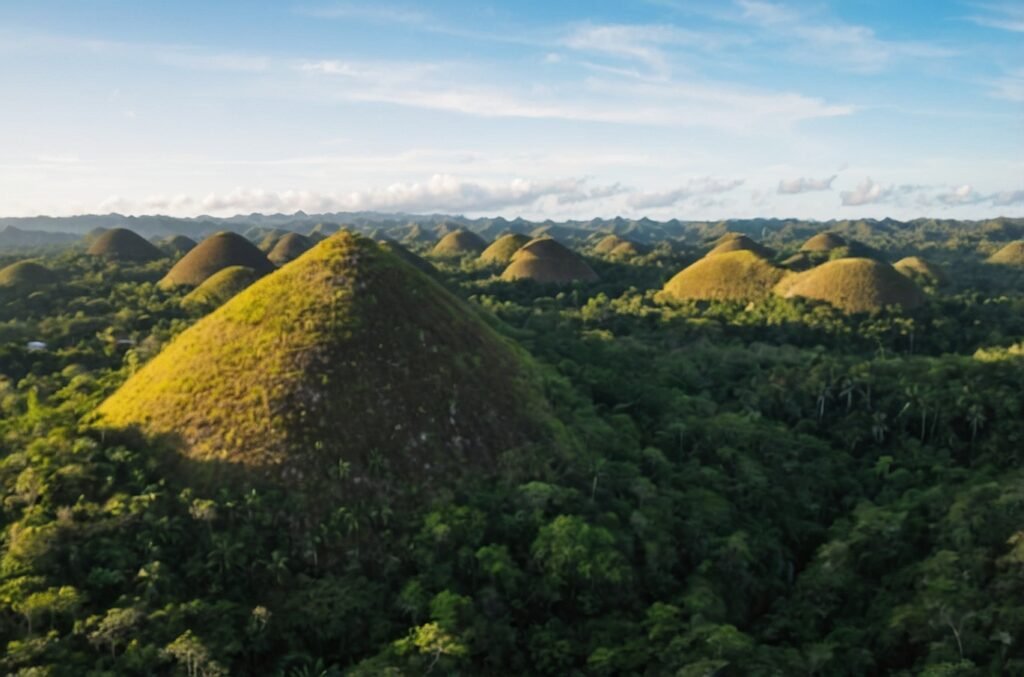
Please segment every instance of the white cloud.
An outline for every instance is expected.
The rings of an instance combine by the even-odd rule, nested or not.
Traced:
[[[730,191],[743,184],[743,179],[720,179],[708,177],[692,179],[682,186],[668,191],[635,193],[627,199],[629,206],[639,209],[654,209],[672,206],[694,197],[718,194]],[[705,200],[700,206],[714,206],[714,202]]]
[[[337,79],[338,86],[330,88],[327,93],[343,100],[387,103],[488,117],[509,117],[552,119],[677,127],[702,126],[746,132],[768,126],[785,127],[806,119],[849,115],[854,108],[796,94],[749,90],[721,83],[639,83],[613,79],[592,78],[585,81],[582,89],[572,83],[559,87],[531,86],[527,89],[510,85],[503,87],[475,84],[463,65],[450,63],[384,62],[323,60],[297,64],[298,71],[313,77]],[[499,75],[489,74],[492,81]]]
[[[309,213],[345,211],[479,213],[519,207],[528,207],[543,199],[553,199],[562,204],[573,204],[606,198],[626,190],[617,184],[606,186],[590,186],[586,179],[572,178],[539,181],[516,179],[500,182],[485,182],[438,174],[423,182],[397,182],[383,187],[340,193],[329,193],[301,190],[271,191],[259,188],[237,188],[225,193],[211,193],[201,197],[187,195],[151,196],[137,201],[114,196],[101,203],[100,211],[122,211],[128,213],[165,213],[177,215],[211,214],[216,215],[305,211]]]
[[[741,11],[740,19],[782,39],[791,53],[799,55],[801,59],[825,65],[832,64],[855,72],[870,73],[881,71],[897,58],[907,57],[920,58],[935,58],[953,56],[953,51],[926,43],[909,41],[890,41],[879,38],[870,27],[833,20],[820,20],[782,5],[762,0],[735,0]]]
[[[948,206],[955,206],[978,203],[987,199],[986,197],[977,193],[970,184],[963,184],[945,192],[940,193],[934,197],[939,202]]]
[[[875,182],[871,178],[867,178],[851,191],[842,191],[840,194],[842,206],[859,206],[878,203],[885,201],[893,194],[893,187],[885,187]]]
[[[657,73],[667,75],[670,69],[668,56],[662,48],[670,46],[694,46],[707,49],[721,46],[726,39],[710,33],[685,30],[671,25],[647,24],[591,24],[587,23],[576,27],[564,40],[564,46],[575,50],[593,52],[641,62]]]
[[[1021,190],[1009,191],[998,193],[992,196],[992,201],[995,206],[1007,206],[1024,205],[1024,189]]]
[[[1017,3],[1004,2],[981,5],[982,14],[975,15],[968,18],[975,23],[984,26],[1014,32],[1024,32],[1024,5]]]
[[[831,185],[837,176],[833,175],[829,177],[821,179],[806,178],[802,177],[794,179],[784,179],[779,181],[777,192],[780,194],[797,194],[815,191],[823,191],[831,189]]]
[[[992,91],[992,95],[999,98],[1017,102],[1024,102],[1024,68],[1009,71],[1001,77],[989,82]]]

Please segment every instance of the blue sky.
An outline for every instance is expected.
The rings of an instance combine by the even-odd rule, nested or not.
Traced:
[[[0,215],[118,212],[180,215],[353,210],[437,212],[561,219],[612,216],[695,219],[761,216],[828,218],[1024,215],[1024,2],[1005,0],[860,0],[853,2],[758,0],[603,2],[278,2],[3,0],[0,11]]]

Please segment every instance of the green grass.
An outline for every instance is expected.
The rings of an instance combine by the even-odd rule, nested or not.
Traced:
[[[27,260],[13,263],[0,270],[0,287],[7,287],[28,288],[42,286],[56,282],[56,275],[48,268],[36,262]]]
[[[258,248],[242,236],[231,232],[221,232],[206,238],[177,262],[159,283],[161,287],[168,288],[179,286],[188,286],[197,287],[215,273],[231,266],[244,266],[252,269],[261,275],[273,271],[275,267]]]
[[[720,241],[713,249],[708,252],[707,256],[714,256],[737,251],[748,251],[753,253],[760,257],[767,258],[774,256],[774,252],[769,248],[757,242],[751,238],[745,235],[736,235]]]
[[[465,256],[479,256],[487,247],[487,242],[471,231],[460,229],[447,234],[437,243],[431,252],[432,256],[444,258],[455,258]]]
[[[493,469],[503,454],[557,436],[533,362],[481,320],[472,309],[430,278],[370,240],[346,232],[331,237],[294,262],[261,279],[184,332],[99,407],[104,426],[138,426],[146,433],[164,437],[191,460],[244,468],[276,481],[328,488],[340,486],[339,468],[348,465],[346,482],[372,483],[382,467],[422,484],[473,469]]]
[[[189,308],[212,309],[221,305],[256,281],[260,276],[254,269],[243,266],[229,266],[211,276],[182,299],[182,306]]]

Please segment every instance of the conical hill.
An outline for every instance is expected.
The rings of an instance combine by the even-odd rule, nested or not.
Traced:
[[[509,233],[499,237],[481,253],[480,260],[492,264],[507,264],[518,250],[530,240],[529,236],[518,233]]]
[[[182,255],[192,250],[198,244],[193,240],[186,236],[178,234],[166,239],[162,244],[165,249],[177,255]]]
[[[1015,241],[1009,243],[996,252],[987,259],[988,263],[1015,266],[1024,266],[1024,241]]]
[[[122,228],[114,228],[101,232],[86,250],[88,254],[121,261],[151,261],[164,257],[164,253],[153,244],[133,231]]]
[[[251,268],[244,266],[230,266],[219,271],[208,278],[200,285],[187,294],[182,300],[182,307],[212,308],[218,307],[259,279],[260,275]]]
[[[707,256],[714,256],[731,252],[740,251],[749,251],[763,258],[769,258],[774,256],[774,252],[769,248],[759,243],[746,235],[738,235],[724,239],[719,242],[713,249],[708,252]]]
[[[775,292],[787,298],[800,297],[826,302],[846,312],[855,313],[877,311],[884,307],[894,305],[908,310],[918,306],[926,300],[924,294],[914,282],[898,272],[888,264],[866,258],[845,258],[833,260],[805,272],[789,276],[777,286]]]
[[[509,265],[502,273],[501,279],[509,281],[527,279],[546,284],[566,284],[578,281],[589,282],[599,280],[598,276],[582,258],[552,238],[542,237],[530,241],[518,250],[513,256]]]
[[[470,255],[477,256],[486,249],[487,243],[478,235],[468,230],[460,229],[448,233],[437,243],[430,254],[434,256],[450,258]]]
[[[946,280],[946,276],[943,270],[938,265],[934,264],[919,256],[910,256],[902,259],[894,264],[894,268],[900,273],[917,282],[927,285],[938,285],[943,284]]]
[[[367,238],[344,231],[324,241],[298,259],[257,282],[183,332],[98,408],[103,426],[138,426],[147,433],[162,436],[190,459],[242,468],[271,480],[343,493],[369,488],[382,478],[404,478],[406,484],[425,486],[459,473],[495,469],[500,457],[556,435],[531,360],[481,320],[472,309],[433,280]]]
[[[279,266],[289,262],[309,250],[315,243],[307,237],[298,233],[290,232],[280,237],[276,242],[266,257],[272,262]]]
[[[822,232],[816,234],[803,243],[800,250],[807,252],[826,252],[831,250],[849,246],[847,239],[837,233],[829,232]]]
[[[215,273],[230,266],[245,266],[262,275],[274,271],[274,266],[258,248],[244,237],[236,233],[225,231],[206,238],[175,264],[160,282],[160,286],[166,288],[178,286],[198,286]]]
[[[36,262],[27,260],[13,263],[0,270],[0,287],[10,288],[29,289],[50,284],[56,282],[56,275],[48,268]]]
[[[681,271],[665,284],[662,294],[663,298],[680,301],[691,300],[754,300],[767,297],[786,272],[773,265],[754,252],[742,249],[702,258]]]

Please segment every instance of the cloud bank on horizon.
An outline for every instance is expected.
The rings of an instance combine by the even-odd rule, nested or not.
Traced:
[[[762,216],[818,218],[935,216],[971,218],[1024,214],[1024,15],[1014,1],[937,0],[928,4],[789,0],[649,0],[633,3],[572,0],[540,7],[447,0],[431,3],[299,0],[294,3],[182,2],[141,6],[121,0],[88,7],[70,0],[11,0],[0,6],[0,86],[6,95],[0,114],[0,216],[101,212],[229,215],[250,212],[397,211],[564,218],[618,215],[692,219]]]

